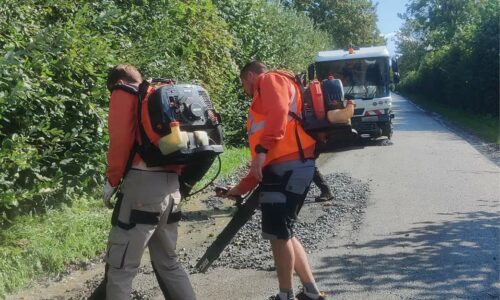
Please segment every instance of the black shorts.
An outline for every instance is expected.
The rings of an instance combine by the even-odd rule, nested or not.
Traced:
[[[286,193],[286,203],[261,203],[262,221],[262,235],[264,239],[270,239],[268,240],[279,239],[288,240],[294,236],[293,228],[297,218],[297,216],[304,202],[306,195],[301,195]]]
[[[296,161],[271,166],[263,172],[263,179],[261,183],[260,203],[262,214],[262,237],[269,240],[278,239],[288,240],[294,236],[293,229],[298,214],[305,200],[314,172],[314,161],[311,160],[306,162]]]

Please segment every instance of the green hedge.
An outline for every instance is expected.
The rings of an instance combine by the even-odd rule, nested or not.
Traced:
[[[310,20],[304,15],[283,8],[277,3],[262,0],[222,1],[137,0],[133,1],[116,0],[80,1],[3,0],[0,10],[0,224],[7,225],[17,214],[39,212],[82,197],[98,195],[105,166],[104,154],[107,148],[107,103],[109,95],[105,88],[105,79],[108,68],[120,62],[134,63],[147,76],[171,77],[183,82],[197,82],[208,89],[223,118],[227,140],[230,145],[239,145],[245,142],[244,118],[249,100],[243,96],[237,76],[239,68],[251,58],[260,58],[273,67],[288,67],[296,71],[304,69],[317,51],[325,48],[331,43],[325,33],[315,30]]]
[[[64,1],[56,1],[50,6],[38,1],[17,1],[5,0],[0,9],[0,142],[2,146],[0,152],[0,210],[4,219],[16,211],[28,212],[32,209],[41,209],[61,202],[64,194],[65,201],[71,201],[94,186],[103,169],[103,150],[107,146],[104,135],[105,127],[106,92],[103,88],[105,71],[113,62],[115,55],[110,42],[112,35],[103,35],[93,30],[92,8]]]
[[[435,100],[452,108],[472,113],[499,117],[499,86],[498,82],[499,66],[499,32],[498,21],[500,17],[500,3],[495,0],[481,0],[481,5],[471,0],[455,3],[455,10],[451,10],[444,5],[439,6],[439,1],[410,1],[407,19],[404,27],[405,33],[413,34],[413,38],[401,34],[399,43],[401,54],[400,65],[402,73],[402,80],[398,88],[405,93],[416,94]]]

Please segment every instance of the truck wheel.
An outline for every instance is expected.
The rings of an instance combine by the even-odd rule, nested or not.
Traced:
[[[390,139],[391,139],[393,133],[393,129],[392,122],[386,122],[388,123],[381,124],[380,128],[382,129],[382,136],[387,136],[389,140]]]

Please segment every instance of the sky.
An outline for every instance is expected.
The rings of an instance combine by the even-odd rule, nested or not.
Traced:
[[[397,15],[399,13],[404,13],[406,9],[405,10],[405,6],[410,0],[374,0],[373,3],[378,3],[377,7],[377,11],[378,19],[377,25],[382,35],[388,39],[388,44],[387,46],[392,56],[396,50],[394,39],[395,34],[399,29],[403,22]]]

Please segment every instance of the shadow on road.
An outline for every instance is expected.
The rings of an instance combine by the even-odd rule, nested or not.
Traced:
[[[499,231],[500,218],[498,214],[479,211],[470,213],[452,213],[457,219],[440,223],[430,222],[416,223],[413,230],[396,232],[389,237],[362,244],[354,244],[350,246],[354,253],[373,250],[381,254],[369,255],[350,254],[337,257],[327,257],[322,259],[322,267],[316,270],[315,275],[319,281],[329,283],[325,287],[338,296],[352,290],[398,292],[398,290],[411,290],[411,298],[420,299],[447,299],[451,298],[484,299],[499,299]],[[343,290],[335,284],[341,281],[354,286]]]

